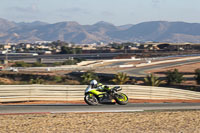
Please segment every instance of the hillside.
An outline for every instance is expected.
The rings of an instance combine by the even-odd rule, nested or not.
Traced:
[[[110,42],[117,41],[121,42],[136,41],[145,41],[168,42],[189,42],[200,43],[200,23],[173,22],[161,21],[157,21],[145,22],[134,25],[130,24],[118,26],[113,25],[113,24],[101,21],[95,24],[91,25],[80,25],[79,23],[72,21],[64,22],[60,22],[52,24],[47,23],[43,22],[37,21],[30,23],[23,23],[25,22],[18,23],[12,22],[4,19],[0,19],[0,43],[9,42],[31,42],[43,40],[47,41],[51,41],[60,40],[68,42],[81,43],[106,42]]]

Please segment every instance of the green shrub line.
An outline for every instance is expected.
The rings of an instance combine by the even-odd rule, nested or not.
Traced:
[[[37,62],[33,63],[26,63],[22,61],[21,61],[13,62],[15,63],[11,66],[14,67],[41,67],[54,66],[69,65],[75,65],[80,62],[84,60],[77,58],[74,59],[68,60],[67,60],[63,62],[58,62],[51,64],[46,64]]]
[[[0,77],[3,78],[7,78],[15,82],[12,84],[64,84],[62,85],[67,84],[65,85],[69,84],[73,84],[71,85],[76,84],[74,85],[80,84],[79,82],[67,76],[63,76],[49,75],[30,74],[14,73],[0,73]],[[1,86],[2,85],[7,83],[0,82]]]

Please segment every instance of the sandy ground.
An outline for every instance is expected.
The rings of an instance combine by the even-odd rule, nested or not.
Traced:
[[[153,71],[147,71],[149,72],[153,72],[151,73],[156,72],[162,72],[170,70],[178,69],[180,73],[181,72],[187,72],[194,73],[196,69],[198,69],[199,68],[200,70],[200,63],[191,63],[193,64],[182,65],[174,67],[169,67],[161,69],[151,70]]]
[[[200,129],[200,111],[170,111],[166,112],[143,112],[121,113],[77,113],[55,114],[36,114],[14,115],[0,115],[0,132],[3,133],[47,133],[69,133],[73,132],[80,133],[136,133],[199,133]]]

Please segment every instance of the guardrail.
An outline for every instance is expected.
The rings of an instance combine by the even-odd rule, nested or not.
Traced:
[[[5,102],[10,102],[31,101],[64,101],[83,100],[84,98],[84,91],[87,86],[85,85],[1,85],[0,88],[0,103]],[[127,94],[129,98],[134,99],[165,99],[169,100],[176,99],[183,99],[187,100],[200,99],[200,92],[197,92],[172,88],[158,87],[142,86],[134,85],[122,85],[123,90],[121,91]]]
[[[196,57],[189,57],[177,59],[172,59],[159,61],[148,63],[143,63],[135,65],[135,67],[141,67],[145,66],[154,65],[165,63],[168,63],[177,62],[191,60],[200,59],[200,57],[198,56]]]
[[[67,71],[65,70],[74,71],[79,71],[86,70],[99,69],[114,68],[119,68],[119,66],[105,66],[101,67],[85,66],[79,66],[79,67],[72,65],[68,65],[70,66],[66,66],[58,67],[60,66],[56,67],[17,67],[15,68],[21,71],[31,71],[31,72],[35,71],[39,72],[40,71],[44,71],[42,72],[47,71]]]

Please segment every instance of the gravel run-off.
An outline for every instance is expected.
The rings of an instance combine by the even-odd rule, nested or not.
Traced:
[[[103,132],[110,133],[144,133],[200,133],[200,111],[193,111],[163,111],[141,112],[119,113],[75,113],[53,114],[34,114],[12,115],[0,115],[0,132],[3,133],[47,133],[69,133],[73,132],[82,133],[105,133]]]

